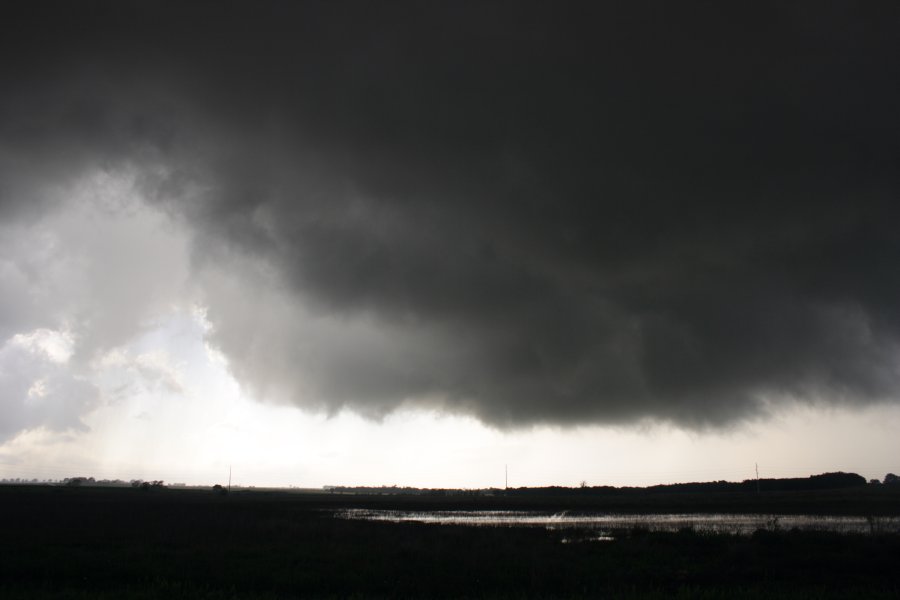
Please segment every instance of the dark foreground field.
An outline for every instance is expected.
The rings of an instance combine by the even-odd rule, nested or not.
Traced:
[[[439,597],[510,598],[528,597],[865,598],[900,598],[900,535],[855,535],[763,530],[752,536],[709,535],[686,531],[675,533],[621,532],[613,542],[560,543],[564,533],[542,529],[475,528],[352,521],[333,518],[328,508],[351,506],[441,508],[503,508],[503,498],[449,500],[357,497],[250,492],[221,496],[194,490],[79,489],[0,486],[0,596],[4,598],[242,598]],[[823,499],[862,513],[897,514],[898,494],[859,492],[856,496],[836,493]],[[764,500],[719,498],[719,505],[751,506]],[[815,497],[792,503],[815,513]],[[552,499],[537,499],[529,507],[550,508]],[[652,508],[658,511],[663,500],[655,499]],[[682,511],[692,500],[681,499]],[[783,497],[771,501],[792,504]]]

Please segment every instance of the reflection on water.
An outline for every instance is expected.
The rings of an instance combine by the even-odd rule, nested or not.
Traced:
[[[809,530],[845,533],[900,533],[900,517],[888,517],[732,514],[622,514],[575,512],[548,513],[529,511],[406,511],[388,510],[349,509],[335,512],[338,518],[394,522],[416,522],[429,524],[510,527],[544,527],[550,529],[571,529],[594,530],[594,536],[564,539],[564,541],[611,540],[611,531],[641,528],[651,531],[672,532],[691,528],[698,532],[748,535],[758,530]]]

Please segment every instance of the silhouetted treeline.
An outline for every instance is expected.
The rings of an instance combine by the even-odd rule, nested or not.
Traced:
[[[104,479],[97,480],[93,477],[85,476],[74,477],[65,478],[60,482],[64,485],[71,487],[89,486],[92,487],[125,487],[133,484],[119,479],[110,480]]]
[[[135,479],[128,481],[117,479],[111,480],[105,479],[97,480],[93,477],[85,476],[65,478],[60,482],[67,487],[129,487],[142,489],[146,490],[151,489],[161,489],[166,486],[162,480],[146,481]]]
[[[428,489],[409,487],[387,486],[374,487],[364,486],[326,486],[326,490],[336,493],[351,494],[384,495],[456,496],[463,495],[552,496],[617,495],[632,495],[690,493],[766,492],[808,491],[849,488],[868,485],[866,479],[857,473],[834,472],[815,475],[804,478],[784,478],[750,479],[739,482],[718,481],[712,482],[697,482],[657,485],[646,487],[583,486],[575,487],[552,486],[511,488],[506,490],[494,488],[471,490],[449,489]]]
[[[789,491],[807,491],[848,488],[867,485],[866,479],[855,473],[836,472],[810,476],[805,478],[784,478],[750,479],[739,482],[718,481],[712,482],[697,482],[657,485],[646,487],[585,486],[574,488],[553,486],[549,487],[531,487],[506,490],[506,495],[591,495],[595,494],[612,495],[670,493],[714,493],[772,491],[784,492]]]

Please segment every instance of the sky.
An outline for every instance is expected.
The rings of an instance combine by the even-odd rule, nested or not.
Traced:
[[[280,2],[44,1],[7,3],[0,34],[0,478],[100,477],[209,484],[225,480],[255,486],[392,485],[477,488],[508,485],[634,485],[707,480],[796,476],[844,469],[875,479],[900,469],[900,203],[900,39],[896,34],[900,7],[890,2]]]

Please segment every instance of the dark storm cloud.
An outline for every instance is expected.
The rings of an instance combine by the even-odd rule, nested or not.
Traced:
[[[382,413],[402,404],[436,404],[499,424],[667,419],[691,425],[732,421],[760,410],[765,399],[863,403],[893,399],[900,383],[897,363],[900,237],[896,234],[900,121],[898,10],[894,4],[571,3],[304,3],[170,4],[149,2],[15,7],[3,27],[2,60],[6,81],[0,112],[2,210],[18,210],[40,183],[88,168],[147,167],[146,194],[186,220],[195,234],[195,267],[214,328],[210,336],[245,385],[304,405]]]

